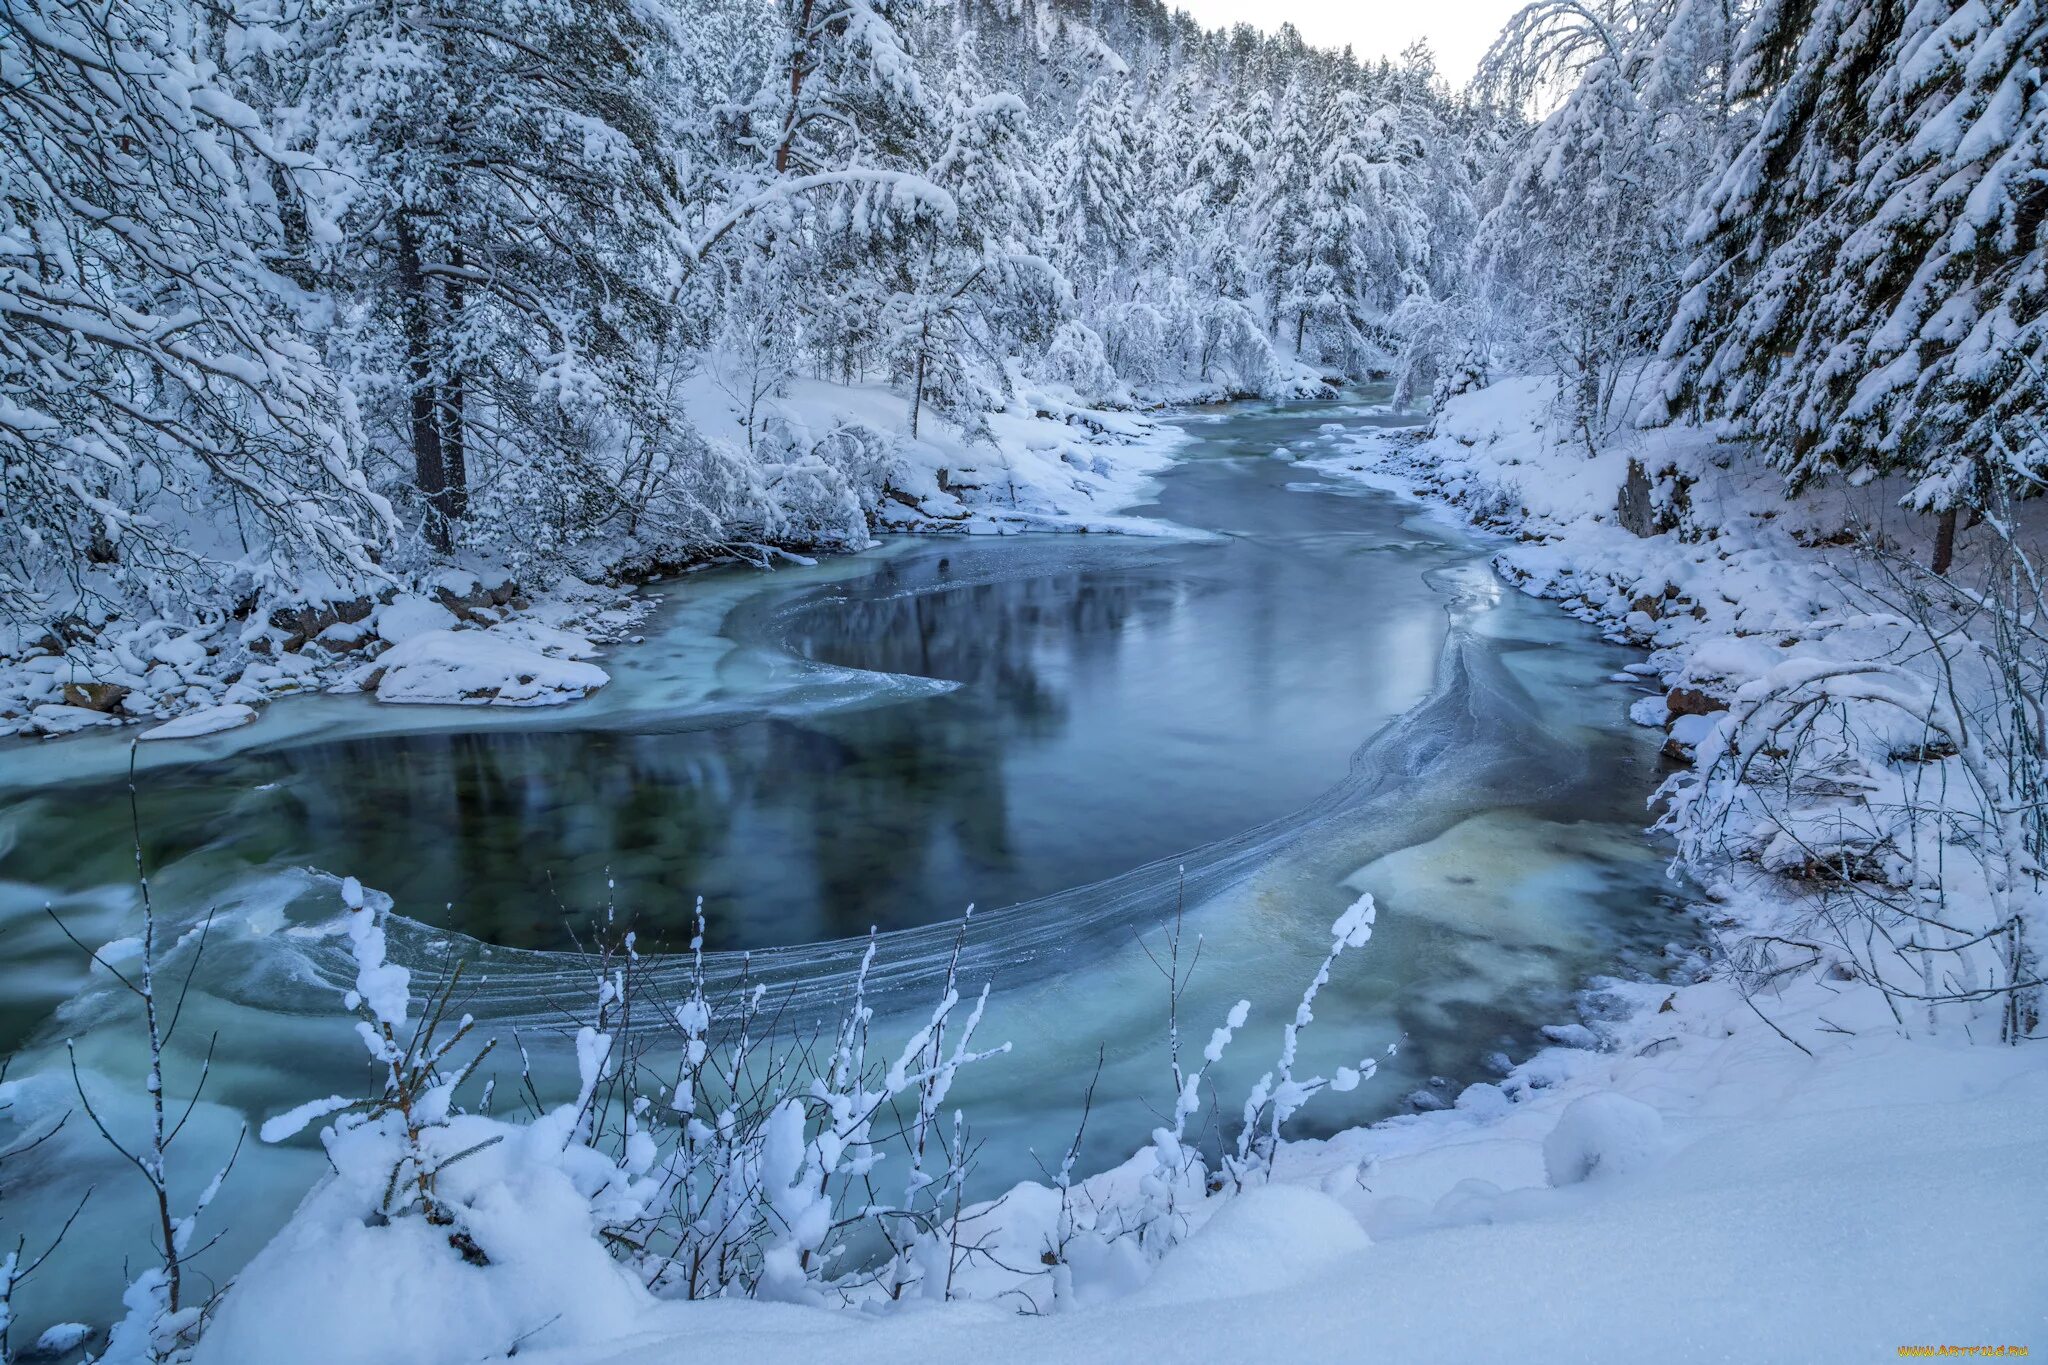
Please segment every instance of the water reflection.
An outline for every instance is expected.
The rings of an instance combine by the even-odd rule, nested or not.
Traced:
[[[872,575],[791,597],[769,594],[733,613],[727,630],[756,650],[786,650],[824,664],[944,680],[955,689],[877,706],[758,718],[720,728],[495,730],[386,736],[258,751],[148,774],[140,797],[149,861],[158,868],[197,860],[221,869],[305,865],[363,876],[417,918],[511,947],[570,947],[574,924],[615,885],[650,943],[681,941],[695,896],[704,896],[714,944],[735,949],[808,942],[949,919],[970,901],[994,908],[1093,881],[1232,833],[1305,804],[1337,780],[1358,739],[1426,691],[1442,631],[1441,599],[1422,581],[1427,568],[1470,554],[1415,535],[1392,504],[1286,497],[1287,465],[1254,462],[1201,464],[1174,480],[1160,513],[1190,524],[1229,528],[1219,540],[936,542],[880,561]],[[34,801],[8,868],[22,880],[79,887],[127,878],[125,788],[103,782]]]

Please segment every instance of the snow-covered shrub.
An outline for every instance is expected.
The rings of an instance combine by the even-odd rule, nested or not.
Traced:
[[[2048,642],[2040,634],[2042,599],[2032,563],[2004,536],[1977,588],[1874,553],[1864,561],[1890,581],[1864,590],[1890,649],[1878,654],[1789,658],[1738,689],[1729,709],[1699,737],[1697,769],[1668,782],[1665,827],[1679,833],[1682,853],[1706,866],[1732,857],[1807,888],[1788,924],[1744,942],[1736,966],[1752,984],[1767,983],[1782,973],[1826,968],[1873,985],[1886,995],[1899,1019],[1920,1018],[1930,1030],[1951,1017],[1965,1028],[1990,1007],[2000,1036],[2015,1042],[2038,1028],[2043,854],[2042,714],[2048,690]]]
[[[1201,348],[1198,373],[1203,380],[1219,384],[1225,396],[1237,397],[1280,393],[1290,368],[1282,362],[1254,311],[1242,301],[1228,298],[1214,299],[1201,320]]]
[[[1102,338],[1097,332],[1078,320],[1068,319],[1055,332],[1038,364],[1036,373],[1041,378],[1067,386],[1085,403],[1104,406],[1124,404],[1130,401],[1128,389],[1111,364]]]
[[[964,1115],[946,1109],[959,1070],[1008,1051],[975,1045],[988,994],[962,999],[958,944],[929,1013],[897,1044],[879,1046],[869,996],[874,939],[848,982],[848,1006],[826,1042],[779,1034],[764,985],[743,979],[714,999],[704,967],[701,905],[682,999],[652,992],[629,933],[607,916],[592,967],[596,988],[588,1023],[572,1026],[578,1090],[550,1107],[522,1063],[522,1087],[535,1115],[525,1124],[488,1115],[489,1085],[466,1112],[459,1095],[476,1074],[478,1057],[453,1058],[470,1022],[448,1018],[456,970],[415,1003],[410,972],[388,959],[383,908],[350,879],[341,886],[354,976],[345,999],[382,1081],[368,1100],[316,1099],[264,1124],[263,1139],[281,1142],[315,1121],[334,1172],[234,1283],[199,1343],[198,1365],[259,1357],[285,1320],[317,1328],[306,1360],[432,1362],[471,1353],[587,1340],[659,1298],[761,1297],[801,1303],[871,1305],[1017,1292],[1052,1309],[1073,1301],[1077,1280],[1133,1285],[1241,1187],[1262,1184],[1282,1122],[1320,1088],[1347,1086],[1373,1070],[1369,1061],[1330,1080],[1293,1076],[1293,1045],[1337,956],[1369,938],[1373,903],[1363,897],[1331,926],[1332,946],[1283,1035],[1283,1056],[1244,1108],[1249,1135],[1228,1158],[1194,1128],[1209,1071],[1249,1018],[1239,1001],[1190,1068],[1182,1065],[1173,1024],[1174,1112],[1133,1164],[1135,1178],[1096,1188],[1073,1180],[1079,1137],[1067,1152],[1043,1227],[1045,1246],[1011,1265],[1013,1220],[964,1198],[974,1143]],[[1200,949],[1184,957],[1174,931],[1164,961],[1175,1004]]]
[[[15,1230],[9,1245],[0,1243],[0,1365],[11,1365],[14,1360],[15,1296],[19,1288],[47,1262],[70,1230],[70,1219],[62,1227],[37,1232],[36,1251],[29,1252],[30,1237]],[[56,1122],[9,1139],[7,1145],[0,1147],[0,1177],[5,1175],[6,1163],[29,1153],[56,1134],[68,1119],[60,1117]],[[52,1355],[84,1341],[91,1330],[80,1324],[58,1324],[38,1336],[38,1351],[51,1348]],[[16,1087],[6,1079],[8,1062],[0,1058],[0,1123],[9,1120],[16,1103]],[[0,1211],[4,1211],[7,1187],[0,1184]],[[69,1346],[56,1347],[56,1343],[70,1341]]]
[[[140,1136],[121,1137],[109,1126],[105,1099],[95,1100],[79,1067],[73,1039],[64,1045],[79,1109],[112,1152],[139,1175],[148,1191],[155,1258],[138,1268],[126,1267],[121,1316],[112,1323],[103,1352],[92,1358],[108,1365],[168,1365],[186,1360],[218,1300],[217,1285],[201,1294],[193,1262],[211,1246],[212,1239],[195,1242],[201,1219],[219,1193],[239,1156],[245,1129],[197,1195],[181,1207],[172,1187],[172,1153],[185,1122],[203,1094],[211,1071],[211,1048],[200,1068],[182,1118],[174,1115],[164,1066],[199,959],[212,927],[212,914],[178,941],[165,945],[146,867],[135,795],[132,745],[128,785],[141,919],[140,933],[108,953],[87,948],[58,918],[59,931],[134,999],[147,1070],[141,1086],[147,1102],[147,1121]],[[0,1262],[0,1365],[4,1365],[14,1289],[60,1244],[84,1205],[84,1199],[35,1260],[23,1264],[24,1236]],[[38,1344],[69,1343],[55,1349],[72,1350],[92,1335],[81,1324],[59,1324],[45,1333]],[[164,972],[166,957],[190,945],[183,978],[173,988]],[[0,1156],[19,1155],[52,1136],[66,1121],[61,1119],[36,1137]],[[11,1108],[15,1098],[0,1063],[0,1114]]]
[[[962,1197],[969,1150],[958,1114],[947,1135],[942,1108],[959,1069],[1008,1050],[973,1047],[986,996],[964,1006],[952,971],[924,1025],[886,1054],[871,1051],[870,944],[828,1053],[814,1057],[807,1039],[766,1036],[762,988],[746,986],[716,1003],[705,991],[700,914],[688,995],[677,1005],[645,993],[631,933],[609,933],[596,959],[592,1021],[574,1029],[577,1093],[546,1107],[521,1069],[535,1117],[523,1125],[464,1110],[458,1102],[483,1056],[452,1060],[472,1024],[447,1017],[460,972],[450,971],[414,1014],[409,971],[387,959],[383,912],[352,878],[341,884],[356,975],[345,1001],[383,1082],[368,1100],[316,1099],[264,1124],[265,1141],[284,1141],[311,1123],[337,1116],[319,1135],[335,1172],[237,1283],[201,1360],[235,1360],[275,1329],[265,1321],[296,1300],[337,1323],[327,1359],[440,1360],[450,1338],[434,1332],[400,1347],[403,1324],[341,1323],[350,1311],[324,1283],[339,1256],[342,1283],[437,1285],[474,1312],[472,1338],[507,1349],[527,1340],[580,1339],[587,1327],[653,1295],[693,1298],[740,1296],[823,1303],[860,1295],[947,1297],[954,1274],[976,1254],[961,1230],[975,1219]],[[670,1088],[647,1091],[657,1061],[645,1026],[681,1043]],[[538,1294],[530,1278],[556,1256],[565,1274]],[[901,1172],[900,1198],[881,1194],[886,1160]]]
[[[1284,1027],[1277,1066],[1260,1078],[1243,1104],[1238,1135],[1226,1151],[1220,1129],[1205,1134],[1217,1147],[1205,1153],[1204,1134],[1190,1127],[1204,1106],[1203,1084],[1249,1019],[1250,1002],[1238,1000],[1206,1042],[1198,1065],[1184,1065],[1180,1049],[1179,996],[1200,956],[1201,942],[1185,946],[1179,914],[1166,927],[1160,946],[1145,948],[1167,983],[1169,1051],[1175,1102],[1167,1121],[1153,1130],[1149,1147],[1133,1161],[1137,1177],[1112,1198],[1078,1196],[1071,1183],[1073,1147],[1054,1182],[1059,1202],[1041,1253],[1051,1271],[1050,1306],[1057,1308],[1073,1296],[1075,1267],[1091,1267],[1099,1274],[1143,1274],[1143,1267],[1157,1263],[1185,1239],[1197,1210],[1213,1210],[1215,1198],[1231,1199],[1266,1183],[1283,1137],[1280,1129],[1309,1099],[1324,1089],[1347,1091],[1375,1073],[1378,1063],[1368,1058],[1329,1077],[1296,1078],[1293,1071],[1300,1032],[1313,1020],[1312,1003],[1342,952],[1369,942],[1375,913],[1373,897],[1363,894],[1330,926],[1331,948],[1306,987],[1294,1016]],[[1135,1246],[1138,1265],[1119,1264],[1119,1247]]]
[[[770,421],[762,467],[762,498],[754,512],[760,540],[776,543],[856,549],[868,542],[868,529],[881,494],[898,463],[893,443],[885,434],[856,423],[841,422],[816,438],[792,425]],[[727,533],[745,529],[750,523],[742,522]]]

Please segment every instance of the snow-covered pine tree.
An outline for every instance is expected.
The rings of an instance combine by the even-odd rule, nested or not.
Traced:
[[[671,320],[665,283],[678,206],[655,95],[676,42],[660,11],[615,0],[579,0],[540,11],[511,0],[379,0],[367,6],[315,0],[304,47],[282,74],[286,129],[330,174],[311,256],[344,306],[332,346],[363,391],[387,446],[408,451],[427,542],[445,552],[466,518],[483,522],[474,539],[544,549],[617,512],[606,455],[608,413],[642,391],[645,354]]]
[[[1763,7],[1742,36],[1736,72],[1738,94],[1760,106],[1753,134],[1736,150],[1688,235],[1695,251],[1683,300],[1665,338],[1664,413],[1688,408],[1729,419],[1758,440],[1796,485],[1828,473],[1902,472],[1914,478],[1909,503],[1942,511],[1984,495],[1986,480],[2031,489],[2048,457],[2033,420],[2048,395],[2048,111],[2048,17],[2038,5],[1823,1],[1812,5]]]

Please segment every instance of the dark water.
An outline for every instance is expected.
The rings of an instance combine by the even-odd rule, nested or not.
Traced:
[[[926,541],[893,554],[853,581],[744,602],[725,626],[735,637],[824,663],[957,683],[947,694],[703,729],[701,719],[656,716],[618,728],[434,732],[286,746],[146,773],[141,818],[150,864],[306,865],[363,877],[416,918],[507,946],[564,948],[611,882],[651,939],[679,936],[694,896],[704,896],[714,944],[734,949],[803,943],[954,918],[969,901],[991,909],[1088,882],[1225,836],[1304,805],[1338,780],[1361,737],[1421,697],[1433,674],[1444,612],[1424,573],[1471,557],[1469,549],[1415,530],[1395,500],[1288,494],[1299,473],[1284,460],[1207,458],[1176,472],[1151,515],[1214,533],[1206,540],[1079,537]],[[127,877],[125,786],[113,781],[69,787],[23,821],[8,868],[14,877],[72,886]],[[1271,446],[1252,423],[1240,423],[1208,455]],[[643,650],[659,650],[665,620],[656,617]]]

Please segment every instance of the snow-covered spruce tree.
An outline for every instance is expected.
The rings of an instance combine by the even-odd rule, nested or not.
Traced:
[[[275,268],[303,185],[304,161],[278,148],[252,109],[235,97],[221,62],[272,37],[234,6],[193,6],[181,0],[113,0],[101,5],[23,0],[0,7],[0,520],[0,613],[29,622],[81,611],[96,624],[130,604],[178,619],[317,568],[342,583],[376,576],[373,548],[385,535],[390,510],[367,486],[349,405],[299,327],[306,298]]]
[[[1425,218],[1430,226],[1429,291],[1409,293],[1396,307],[1389,326],[1397,339],[1396,402],[1403,405],[1426,402],[1434,408],[1453,395],[1487,382],[1493,353],[1504,328],[1497,318],[1501,302],[1492,291],[1476,286],[1470,272],[1475,241],[1489,193],[1499,190],[1497,170],[1504,163],[1514,120],[1497,109],[1480,108],[1461,111],[1455,120],[1445,120],[1433,107],[1409,105],[1409,116],[1421,121],[1425,148]]]
[[[1138,144],[1132,126],[1126,78],[1106,75],[1093,83],[1075,110],[1072,128],[1054,149],[1053,214],[1070,275],[1094,294],[1115,290],[1112,268],[1137,242],[1141,226],[1142,171]]]
[[[1684,296],[1662,344],[1667,365],[1660,409],[1726,417],[1758,441],[1797,486],[1825,474],[1905,473],[1914,480],[1908,503],[1950,514],[1936,557],[1945,571],[1956,505],[1981,503],[1988,482],[2033,487],[2048,451],[2017,429],[2016,418],[2037,416],[2048,396],[2048,91],[2048,15],[2034,4],[1824,0],[1808,5],[1764,5],[1740,37],[1735,92],[1758,107],[1753,134],[1734,152],[1687,235],[1694,252]]]
[[[1335,96],[1325,120],[1320,159],[1310,186],[1306,268],[1302,276],[1302,318],[1307,324],[1307,349],[1318,361],[1354,375],[1386,371],[1391,361],[1386,323],[1405,298],[1430,294],[1431,220],[1420,164],[1426,148],[1418,130],[1399,104],[1370,109],[1362,95],[1345,90]]]
[[[749,111],[748,140],[778,176],[881,162],[902,154],[921,138],[926,104],[921,73],[895,22],[903,0],[776,0],[785,24],[763,85]]]
[[[924,176],[950,198],[952,212],[915,219],[898,246],[885,315],[892,333],[892,349],[909,380],[911,435],[917,436],[928,405],[970,434],[985,434],[983,413],[1002,406],[1007,397],[1002,362],[1005,354],[1041,345],[1070,299],[1071,289],[1053,262],[1047,226],[1049,194],[1032,165],[1028,115],[1023,102],[1011,93],[980,94],[971,50],[958,53],[954,73],[960,81],[943,121],[949,126],[945,146]]]
[[[326,177],[307,257],[340,301],[329,349],[362,390],[382,446],[405,453],[427,543],[444,552],[473,518],[472,539],[533,550],[570,539],[619,512],[611,417],[644,390],[648,357],[672,322],[664,286],[677,208],[657,97],[676,40],[663,11],[612,0],[582,0],[540,9],[506,0],[381,0],[362,6],[317,0],[305,24],[306,40],[277,71],[284,134],[319,160]]]
[[[1297,354],[1305,341],[1315,290],[1312,273],[1315,168],[1319,162],[1310,98],[1298,81],[1290,81],[1278,105],[1270,150],[1260,181],[1259,266],[1269,323],[1276,337],[1282,337]]]
[[[1190,159],[1183,168],[1183,181],[1173,202],[1175,215],[1189,230],[1188,250],[1178,270],[1190,284],[1232,298],[1245,298],[1250,288],[1249,265],[1242,241],[1253,206],[1260,148],[1253,138],[1263,138],[1270,121],[1270,105],[1261,91],[1245,102],[1220,99],[1213,104]]]

